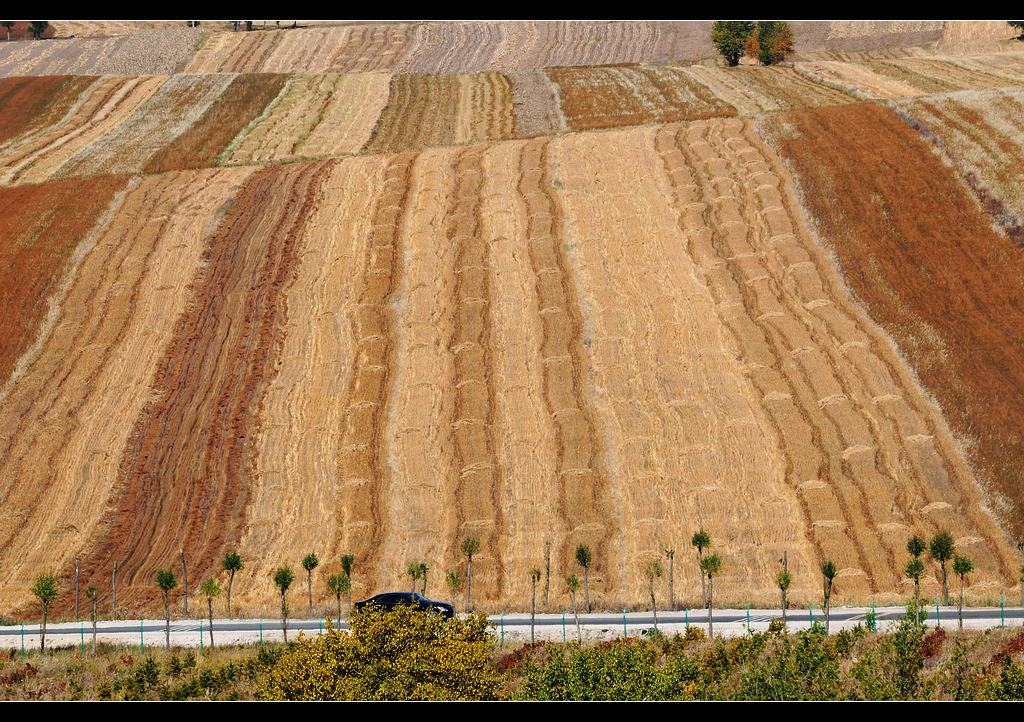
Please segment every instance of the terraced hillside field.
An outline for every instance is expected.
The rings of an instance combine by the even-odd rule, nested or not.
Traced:
[[[1021,411],[1024,382],[1024,229],[1020,170],[1023,54],[996,25],[974,28],[929,21],[885,24],[820,23],[798,27],[796,63],[775,67],[683,64],[708,48],[707,23],[355,23],[290,30],[184,33],[130,70],[89,70],[139,55],[166,27],[108,36],[0,45],[1,74],[0,115],[0,588],[0,611],[31,616],[31,579],[52,568],[66,590],[76,561],[106,611],[116,562],[119,615],[162,613],[154,572],[187,558],[190,584],[218,574],[225,551],[238,550],[247,561],[233,588],[234,612],[265,617],[280,610],[272,570],[315,551],[323,562],[313,577],[317,606],[328,604],[323,580],[354,554],[353,598],[407,585],[410,561],[428,564],[427,596],[447,599],[446,572],[467,570],[461,540],[476,536],[472,586],[475,606],[490,611],[527,609],[531,570],[551,551],[551,608],[565,608],[577,544],[592,548],[588,595],[598,609],[646,606],[645,564],[674,548],[676,602],[695,607],[700,585],[690,536],[705,527],[726,566],[715,582],[716,604],[775,604],[780,557],[787,553],[796,603],[820,603],[822,560],[838,563],[836,602],[896,602],[908,598],[906,539],[949,529],[975,565],[967,594],[976,601],[1019,593]],[[940,568],[929,561],[921,591],[930,600],[940,589]]]

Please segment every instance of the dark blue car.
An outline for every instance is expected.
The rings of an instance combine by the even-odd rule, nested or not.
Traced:
[[[408,592],[390,592],[376,595],[368,599],[356,602],[354,606],[356,610],[361,610],[371,604],[386,610],[391,610],[398,606],[408,606],[432,614],[439,614],[446,620],[454,617],[455,611],[451,604],[427,599],[420,594]]]

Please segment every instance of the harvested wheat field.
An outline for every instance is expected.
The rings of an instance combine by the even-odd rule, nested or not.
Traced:
[[[986,216],[966,186],[937,158],[926,141],[893,112],[869,103],[837,109],[826,108],[776,116],[765,121],[765,130],[795,171],[822,238],[835,255],[848,283],[874,319],[889,333],[929,394],[933,395],[988,492],[981,501],[997,513],[1017,539],[1022,532],[1020,462],[1024,450],[1020,431],[1024,409],[1024,256],[1006,237],[993,230],[993,218]]]
[[[89,217],[65,216],[81,224],[68,261],[52,270],[49,280],[53,285],[46,320],[0,395],[0,476],[6,480],[2,493],[0,575],[5,602],[25,597],[32,577],[41,569],[65,570],[72,559],[98,547],[92,539],[105,537],[107,504],[118,497],[119,467],[135,420],[151,400],[159,360],[173,337],[177,317],[191,304],[190,281],[202,269],[206,235],[220,208],[249,171],[236,169],[153,176],[131,180],[112,178],[103,184],[92,181],[88,186],[104,193],[95,206],[118,191],[102,213]],[[70,181],[31,188],[53,192],[76,187]],[[86,565],[87,574],[106,590],[108,586]],[[27,198],[30,188],[4,190]]]
[[[968,91],[932,98],[922,99],[900,105],[903,114],[934,142],[941,145],[945,157],[953,163],[978,197],[985,209],[1017,245],[1024,249],[1024,187],[1020,161],[1024,156],[1024,88],[998,91]]]

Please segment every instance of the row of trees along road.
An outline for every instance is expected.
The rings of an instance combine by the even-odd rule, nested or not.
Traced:
[[[31,21],[28,26],[28,32],[32,35],[34,39],[41,39],[42,34],[50,27],[48,21]],[[0,21],[0,25],[6,29],[6,40],[11,41],[11,32],[15,25],[15,21]]]
[[[780,21],[717,21],[712,25],[711,39],[714,46],[725,58],[729,66],[736,66],[742,56],[754,58],[762,65],[770,65],[780,63],[789,54],[793,52],[793,33],[788,23]]]
[[[948,605],[947,563],[952,560],[953,573],[960,577],[958,618],[961,629],[965,576],[973,571],[973,562],[967,557],[957,554],[952,534],[944,528],[928,542],[916,535],[907,542],[907,550],[912,555],[904,570],[905,575],[914,581],[914,607],[920,609],[920,580],[926,570],[921,557],[925,551],[940,565],[944,605]],[[691,545],[695,550],[701,581],[702,606],[708,608],[708,636],[713,639],[713,581],[722,572],[723,562],[717,553],[710,554],[711,535],[701,528],[691,536]],[[352,606],[351,590],[354,556],[346,553],[341,559],[342,573],[328,576],[326,589],[336,598],[338,623],[342,624],[341,595],[347,593],[349,610]],[[54,574],[45,573],[38,576],[30,591],[39,601],[42,608],[41,649],[45,648],[45,630],[50,607],[59,595]],[[824,560],[821,565],[826,634],[829,630],[831,603],[838,568],[832,560]],[[273,580],[281,594],[282,629],[287,642],[287,592],[296,578],[290,566],[285,565],[274,571]],[[169,594],[177,585],[177,578],[171,568],[156,572],[156,582],[163,596],[166,621],[166,645],[170,647],[170,613]],[[589,569],[593,563],[593,554],[588,546],[581,544],[575,550],[575,560],[582,569],[584,598],[587,613],[592,611],[589,595]],[[471,611],[472,557],[480,551],[480,541],[469,536],[462,541],[460,549],[467,558],[466,581],[466,613]],[[231,593],[235,574],[245,566],[237,551],[224,555],[223,568],[228,573],[227,592],[227,616],[231,619]],[[782,622],[786,623],[788,605],[787,592],[793,581],[784,552],[776,582],[781,594]],[[213,601],[221,592],[220,584],[211,576],[200,585],[199,592],[207,601],[211,648],[213,644]],[[650,560],[643,566],[657,629],[657,604],[654,580],[664,576],[659,560]],[[578,635],[582,642],[582,633],[576,600],[581,581],[574,573],[565,580]],[[313,615],[312,574],[321,562],[314,551],[303,558],[301,564],[307,575],[308,611]],[[531,642],[535,639],[536,590],[542,575],[540,568],[534,567],[529,572],[531,583]],[[427,564],[413,561],[408,567],[414,593],[419,579],[423,580],[422,593],[426,591]],[[669,590],[670,608],[675,609],[673,570],[675,550],[670,548],[663,551],[669,563]],[[93,645],[95,650],[97,587],[89,586],[85,594],[92,603]],[[446,580],[454,607],[455,594],[462,582],[458,571],[449,571]],[[546,544],[546,570],[550,576],[550,544]],[[1023,542],[1017,546],[1024,553]]]

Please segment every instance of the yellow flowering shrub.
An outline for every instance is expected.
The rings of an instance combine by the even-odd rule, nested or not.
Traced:
[[[283,653],[257,691],[257,698],[287,700],[475,700],[496,698],[502,678],[490,661],[494,641],[487,629],[488,624],[485,615],[443,621],[440,617],[402,607],[392,611],[374,610],[351,613],[349,634],[335,630],[328,620],[327,633],[317,638],[300,637],[299,641]]]

